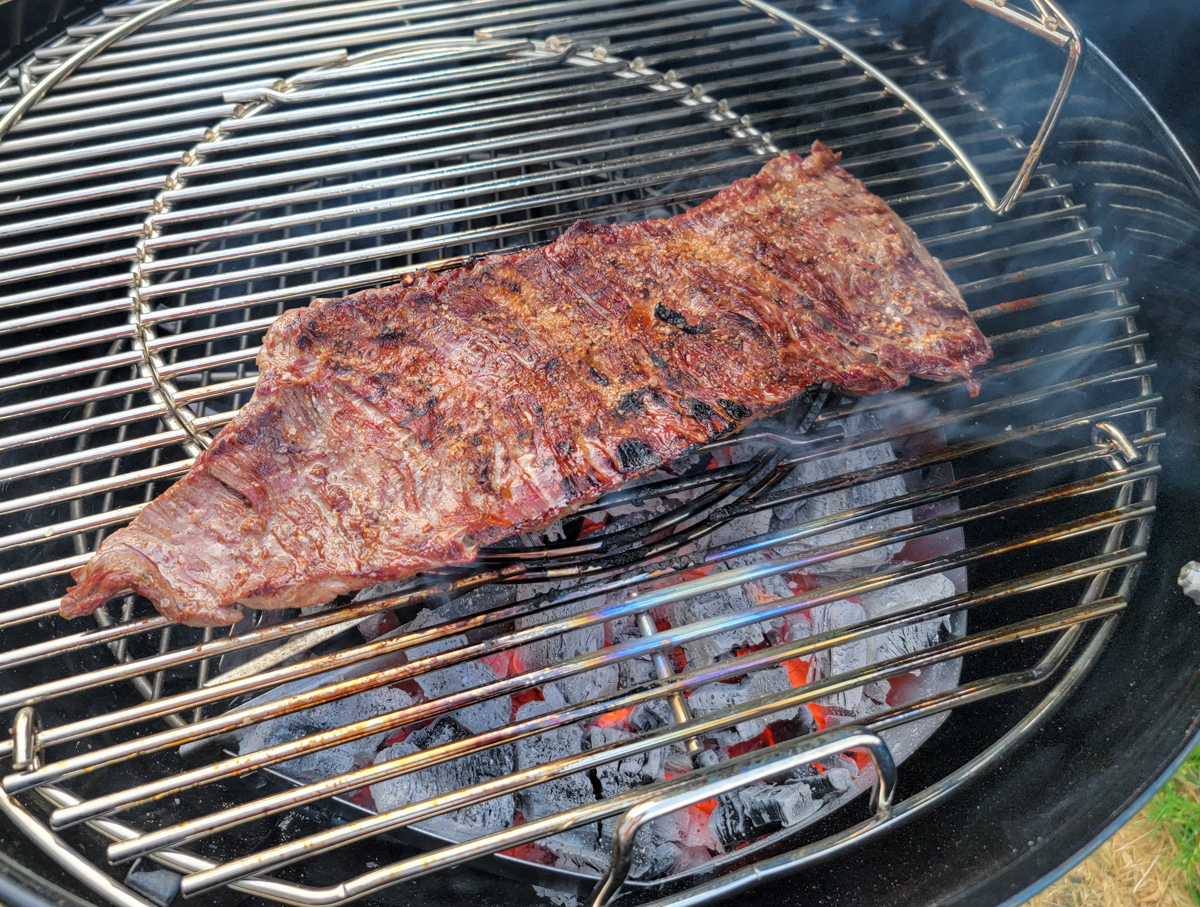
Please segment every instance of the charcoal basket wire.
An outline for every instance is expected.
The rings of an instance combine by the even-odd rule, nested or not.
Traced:
[[[223,888],[287,904],[337,904],[473,864],[603,904],[618,894],[677,905],[717,897],[877,835],[997,765],[1080,684],[1113,632],[1146,552],[1157,474],[1154,372],[1112,256],[1051,164],[1040,161],[1079,60],[1080,36],[1056,7],[972,2],[1062,51],[1065,68],[1044,120],[1032,130],[1006,122],[972,86],[851,7],[803,2],[350,2],[175,0],[117,4],[39,48],[0,83],[0,337],[0,478],[5,482],[0,703],[12,730],[0,743],[0,808],[19,829],[90,888],[121,906],[147,903],[146,873],[163,867],[184,897],[214,896]],[[952,275],[997,353],[973,399],[964,385],[915,384],[896,393],[853,402],[824,387],[791,413],[704,448],[664,473],[608,496],[548,531],[484,550],[478,562],[311,611],[253,614],[230,631],[177,627],[133,597],[98,611],[91,625],[57,618],[58,597],[101,540],[182,474],[253,392],[257,344],[284,309],[397,280],[405,271],[545,244],[581,216],[596,221],[671,216],[814,139],[841,151],[844,166],[895,207]],[[895,796],[897,768],[956,708],[997,708],[997,736],[926,788]],[[336,860],[357,842],[396,840],[397,858],[377,866]],[[335,869],[316,882],[304,873],[326,855]],[[717,838],[734,818],[749,825],[744,837]],[[1026,695],[1017,716],[999,704]]]

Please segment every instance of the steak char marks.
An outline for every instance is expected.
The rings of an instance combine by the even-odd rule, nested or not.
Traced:
[[[700,206],[670,220],[600,226],[579,222],[545,249],[490,257],[454,271],[412,274],[396,285],[289,311],[272,324],[258,357],[260,379],[253,397],[182,479],[104,543],[60,603],[64,616],[86,615],[114,596],[136,590],[171,618],[193,625],[233,624],[243,608],[299,607],[434,567],[470,562],[480,546],[535,528],[704,442],[786,405],[811,384],[828,380],[859,396],[899,388],[913,375],[938,379],[966,377],[992,354],[948,276],[893,211],[840,168],[831,150],[817,144],[809,158],[785,154]]]

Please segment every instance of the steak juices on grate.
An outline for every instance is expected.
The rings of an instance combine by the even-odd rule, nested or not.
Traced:
[[[253,397],[184,477],[102,545],[60,602],[64,617],[88,614],[113,597],[135,590],[169,617],[193,625],[231,625],[243,608],[302,607],[426,569],[472,561],[479,547],[541,525],[700,444],[786,405],[810,385],[829,380],[858,395],[897,389],[912,375],[936,379],[965,378],[992,353],[948,275],[892,210],[836,164],[839,157],[818,142],[808,158],[786,153],[696,208],[668,220],[598,226],[581,221],[544,249],[492,256],[443,274],[411,273],[399,284],[286,312],[270,327],[258,357],[259,381]]]

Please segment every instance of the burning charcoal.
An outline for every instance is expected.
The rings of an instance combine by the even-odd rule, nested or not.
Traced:
[[[670,707],[664,699],[654,699],[634,706],[627,721],[632,729],[640,733],[658,728],[673,723]]]
[[[757,623],[719,632],[683,644],[684,653],[689,667],[703,667],[711,664],[737,650],[758,647],[763,644],[764,638],[761,627]],[[696,622],[744,610],[751,604],[742,587],[735,587],[726,591],[710,593],[671,604],[668,608],[670,622],[673,627],[680,628]]]
[[[868,642],[864,638],[830,649],[823,650],[815,655],[813,661],[816,676],[820,678],[833,676],[863,668],[867,663]],[[864,621],[867,614],[861,605],[847,600],[841,600],[811,610],[813,634],[834,630]],[[863,695],[862,687],[854,688],[822,698],[821,703],[853,712],[861,703]]]
[[[852,786],[854,775],[850,769],[842,767],[831,767],[822,763],[823,773],[813,773],[804,778],[804,782],[809,788],[814,799],[820,800],[832,795],[839,794],[847,790]]]
[[[242,729],[233,735],[237,742],[239,754],[243,755],[280,743],[287,742],[389,713],[411,705],[414,700],[404,691],[390,687],[382,687],[309,709],[292,713]],[[280,764],[279,769],[297,780],[309,781],[319,780],[343,774],[370,763],[387,733],[379,733],[334,747],[309,753]],[[257,704],[297,692],[290,684],[250,703]]]
[[[723,525],[706,537],[704,545],[709,548],[720,548],[741,543],[748,539],[771,531],[772,513],[771,509],[764,509],[739,518]]]
[[[371,792],[379,812],[398,808],[510,774],[515,766],[512,746],[503,745],[426,768],[372,785]],[[419,827],[448,838],[461,840],[504,829],[512,825],[515,807],[514,798],[509,794],[418,823]],[[380,752],[374,761],[378,764],[435,746],[467,737],[467,733],[452,720],[443,718],[427,728],[409,735],[407,739]]]
[[[634,848],[632,867],[629,874],[631,878],[657,878],[671,874],[682,861],[683,851],[679,845],[670,841],[641,840],[650,836],[650,829],[657,826],[650,826],[639,834],[639,839]]]
[[[635,838],[632,850],[632,864],[629,876],[634,879],[654,879],[669,875],[678,870],[689,868],[684,849],[679,842],[679,829],[670,816],[649,823],[641,828]],[[608,865],[613,833],[619,817],[610,817],[601,823],[600,841],[605,853],[605,869]]]
[[[682,627],[692,623],[742,611],[767,603],[791,596],[792,592],[783,575],[754,581],[722,591],[707,594],[668,605],[666,610],[671,627]],[[764,630],[768,625],[764,623],[733,628],[684,644],[683,648],[689,667],[704,666],[742,650],[761,646],[765,643]],[[764,554],[755,553],[727,561],[709,575],[765,562],[768,558]]]
[[[861,599],[865,612],[871,616],[914,607],[955,595],[955,589],[950,579],[939,574],[866,594]],[[869,639],[869,661],[875,662],[902,656],[949,640],[952,636],[949,619],[944,617],[914,625],[909,625]]]
[[[783,667],[776,666],[751,674],[737,684],[717,682],[704,685],[694,690],[687,701],[694,714],[702,715],[721,710],[774,694],[793,690],[787,671]],[[798,712],[795,706],[769,715],[740,722],[735,725],[739,740],[749,740],[761,734],[770,722],[794,718]]]
[[[618,688],[625,689],[643,683],[655,677],[656,673],[650,658],[650,656],[626,659],[618,663]]]
[[[711,816],[711,824],[716,835],[728,847],[744,841],[753,839],[763,833],[797,824],[815,812],[817,805],[808,784],[801,782],[792,782],[781,785],[758,784],[742,788],[719,799],[719,803]]]
[[[540,784],[517,794],[517,803],[523,815],[530,820],[543,818],[594,801],[595,792],[590,780],[583,774],[576,773]],[[548,764],[578,754],[582,751],[583,731],[577,724],[571,724],[518,740],[512,743],[517,771]],[[548,685],[543,689],[544,700],[526,702],[516,711],[516,721],[520,721],[564,709],[567,703],[555,685]]]
[[[643,634],[638,626],[636,617],[631,614],[611,620],[608,625],[613,644],[623,643],[631,639],[641,638]],[[606,599],[606,604],[615,604],[623,599],[618,595],[613,595]]]
[[[606,872],[610,864],[606,843],[602,846],[596,824],[557,834],[544,839],[540,842],[555,854],[555,867],[571,872],[581,872],[594,875]]]
[[[533,642],[519,648],[521,663],[529,670],[555,665],[579,654],[597,652],[605,645],[605,629],[601,623]],[[595,670],[560,680],[561,691],[567,703],[574,704],[610,695],[617,691],[619,672],[616,665],[607,665]],[[594,606],[594,602],[579,602],[549,610],[540,614],[517,619],[518,630],[567,617]]]
[[[608,799],[648,783],[663,780],[666,749],[660,748],[645,753],[631,756],[599,766],[595,771],[602,799]],[[617,726],[603,726],[596,724],[589,731],[590,750],[634,736],[629,731]]]
[[[561,679],[559,683],[566,701],[571,704],[576,704],[610,696],[618,690],[619,671],[616,665],[608,665],[599,669]]]
[[[865,698],[879,707],[887,706],[887,697],[891,688],[890,682],[885,680],[871,682],[863,687],[863,693]],[[876,710],[875,708],[869,708],[872,712]]]
[[[773,530],[878,502],[904,494],[906,490],[902,476],[864,484],[795,503],[775,507],[771,526]],[[896,457],[890,444],[879,444],[855,450],[841,451],[801,463],[781,488],[799,487],[849,472],[891,462]],[[911,512],[902,511],[793,543],[788,550],[844,543],[854,538],[911,523]],[[891,560],[902,546],[892,545],[863,552],[810,568],[815,572],[841,571],[877,567]],[[869,412],[850,416],[842,421],[848,437],[878,428],[878,422]]]
[[[481,661],[473,660],[420,675],[414,679],[427,698],[431,700],[496,681],[496,674]],[[510,720],[512,702],[508,696],[502,696],[463,707],[451,713],[461,724],[474,733],[478,733],[504,726]],[[414,646],[405,651],[410,661],[467,646],[466,636],[455,635]],[[427,609],[422,611],[404,628],[404,632],[410,632],[439,623],[444,618]]]

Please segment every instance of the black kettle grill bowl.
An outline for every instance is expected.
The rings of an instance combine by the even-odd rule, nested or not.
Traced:
[[[1200,175],[1151,105],[1101,52],[1090,46],[1046,158],[1087,208],[1087,220],[1103,229],[1102,244],[1116,253],[1116,270],[1131,281],[1125,294],[1140,307],[1138,324],[1149,333],[1147,355],[1160,364],[1154,383],[1165,399],[1159,410],[1161,473],[1150,550],[1131,603],[1083,683],[1061,703],[1049,721],[998,765],[886,833],[806,867],[801,874],[767,882],[748,895],[782,905],[1017,904],[1079,859],[1137,811],[1200,735],[1200,613],[1174,582],[1181,565],[1200,555],[1200,499],[1194,467],[1200,431],[1197,390],[1200,385],[1200,317],[1194,303],[1200,283]],[[1045,96],[1023,85],[995,23],[950,0],[892,12],[911,44],[922,44],[970,80],[1006,88],[995,103],[1014,117],[1037,122]],[[987,746],[1039,703],[1047,691],[1039,688],[960,708],[904,766],[899,798],[928,786]],[[13,828],[0,825],[0,901],[16,905],[96,900]],[[468,870],[454,870],[375,895],[368,903],[493,904],[529,902],[529,884]],[[11,0],[0,7],[8,47],[0,47],[0,59],[10,62],[87,11],[88,6]],[[386,841],[355,847],[354,861],[395,859]],[[321,885],[336,878],[336,866],[316,861],[305,869],[307,882]],[[98,710],[117,704],[129,691],[104,690],[89,706]],[[1135,188],[1170,192],[1175,204],[1169,212]],[[233,903],[243,896],[221,891],[206,902]],[[316,809],[309,819],[315,828],[329,820]],[[1142,21],[1128,27],[1164,27]],[[272,834],[255,826],[248,834]]]

